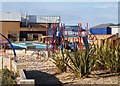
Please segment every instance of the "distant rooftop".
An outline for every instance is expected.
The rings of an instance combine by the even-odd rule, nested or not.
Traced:
[[[0,21],[21,21],[21,14],[17,12],[0,12]]]
[[[65,30],[68,31],[66,30],[71,31],[78,32],[78,26],[65,26]],[[83,29],[82,27],[82,31],[85,31],[84,27]]]
[[[27,15],[26,18],[27,18],[27,22],[31,22],[40,23],[60,23],[60,16],[48,16],[34,15]],[[22,22],[26,20],[22,19]]]
[[[116,26],[116,25],[112,23],[107,23],[109,24],[101,24],[90,28],[106,28],[112,26]]]
[[[42,15],[44,16],[40,15],[28,15],[30,14],[22,16],[21,13],[15,12],[0,12],[0,21],[16,21],[27,22],[40,23],[60,23],[60,16],[46,16]]]

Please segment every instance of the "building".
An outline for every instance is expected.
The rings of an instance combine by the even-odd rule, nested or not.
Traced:
[[[94,34],[111,34],[112,32],[112,30],[110,26],[112,24],[101,24],[90,28],[90,32]]]
[[[12,12],[0,12],[0,27],[1,25],[0,29],[0,33],[4,34],[7,38],[11,38],[15,40],[17,40],[18,34],[19,36],[20,28],[20,24],[21,18],[20,13]],[[0,38],[3,40],[4,40],[2,37]]]
[[[78,26],[65,26],[64,31],[64,35],[68,35],[67,34],[71,36],[72,35],[73,36],[74,35],[78,35]],[[82,31],[86,31],[86,30],[82,28]]]
[[[22,17],[21,26],[20,36],[20,40],[29,40],[27,41],[37,40],[41,41],[42,36],[46,36],[46,31],[48,28],[48,34],[51,30],[51,26],[55,25],[58,26],[60,22],[60,16],[47,16],[33,15],[27,15],[24,17]]]
[[[0,33],[4,34],[5,36],[11,40],[15,41],[17,40],[21,40],[21,41],[25,40],[30,41],[37,40],[41,41],[42,36],[46,37],[44,36],[46,36],[46,31],[48,28],[48,31],[51,31],[51,26],[56,25],[54,26],[58,26],[60,22],[60,16],[48,16],[32,15],[27,15],[27,14],[24,16],[19,13],[13,12],[1,12],[0,15],[0,26],[2,26],[0,30]]]
[[[112,33],[113,35],[119,33],[120,35],[119,27],[117,23],[116,25],[114,24],[112,25],[110,25],[111,30],[112,29],[111,33],[112,31],[111,35]]]
[[[73,35],[78,34],[78,26],[65,26],[64,31],[64,35],[68,35],[66,34],[70,35]]]

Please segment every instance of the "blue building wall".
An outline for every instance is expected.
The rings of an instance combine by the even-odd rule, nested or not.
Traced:
[[[90,28],[90,32],[94,34],[111,34],[111,28],[107,27],[109,28]]]
[[[108,27],[107,30],[107,34],[111,34],[112,33],[112,29]]]

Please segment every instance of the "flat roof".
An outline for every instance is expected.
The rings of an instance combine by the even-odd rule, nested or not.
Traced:
[[[21,21],[21,14],[17,12],[0,12],[0,21]]]
[[[28,21],[26,22],[30,22],[43,23],[60,23],[60,16],[49,16],[35,15],[28,15]]]

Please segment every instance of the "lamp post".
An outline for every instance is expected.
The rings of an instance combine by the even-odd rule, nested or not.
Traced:
[[[11,12],[6,12],[7,14],[7,19],[5,20],[9,20],[9,13]]]

